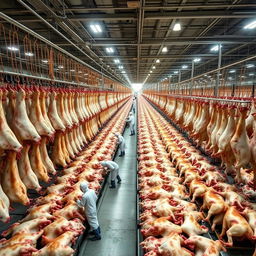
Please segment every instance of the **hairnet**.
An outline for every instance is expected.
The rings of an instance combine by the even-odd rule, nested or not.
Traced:
[[[85,193],[86,192],[87,192],[89,188],[88,187],[88,183],[86,182],[82,182],[80,185],[80,187],[81,191]]]
[[[101,161],[100,163],[103,167],[106,163],[106,161]]]

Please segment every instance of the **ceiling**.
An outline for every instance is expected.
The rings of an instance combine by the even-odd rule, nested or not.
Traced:
[[[103,68],[114,76],[133,83],[155,83],[181,69],[185,65],[182,75],[182,80],[190,77],[192,60],[197,57],[201,58],[195,69],[195,75],[217,68],[218,62],[218,52],[209,51],[216,44],[222,44],[222,66],[256,54],[256,29],[245,30],[244,26],[256,18],[256,2],[252,0],[166,0],[146,0],[134,1],[110,0],[0,0],[0,11],[8,15],[81,59],[99,70]],[[100,25],[102,33],[94,34],[90,27],[93,23]],[[181,31],[173,31],[174,23],[181,23]],[[107,47],[113,47],[113,53],[106,52]],[[163,47],[167,47],[167,52],[162,52]],[[119,60],[120,64],[114,63],[115,58]],[[156,60],[161,61],[156,64]],[[123,69],[118,68],[123,65]]]

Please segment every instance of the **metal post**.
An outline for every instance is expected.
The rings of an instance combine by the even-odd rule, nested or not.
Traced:
[[[190,87],[189,93],[191,95],[192,94],[192,90],[194,83],[193,76],[194,78],[194,66],[195,64],[193,60],[192,61],[191,78]]]
[[[181,70],[179,70],[178,83],[179,87],[180,86],[181,76]]]
[[[220,70],[222,58],[222,55],[221,44],[218,44],[218,68],[216,82],[214,93],[214,96],[218,96],[218,91],[220,80]]]

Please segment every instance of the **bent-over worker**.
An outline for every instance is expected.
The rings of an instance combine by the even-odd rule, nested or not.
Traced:
[[[129,116],[126,121],[129,123],[130,128],[130,132],[131,132],[130,136],[135,135],[135,120],[134,116],[132,112],[131,113],[130,111]]]
[[[97,196],[94,190],[93,189],[89,189],[88,184],[87,182],[83,182],[80,184],[80,188],[83,193],[84,193],[81,199],[82,200],[77,200],[77,203],[79,207],[83,207],[85,211],[85,214],[91,230],[89,233],[90,234],[95,236],[89,239],[92,241],[101,240],[101,232],[97,216],[97,207],[96,209]]]
[[[119,158],[120,157],[121,157],[125,155],[125,141],[123,136],[119,133],[115,133],[115,136],[118,138],[118,142],[117,142],[119,146],[120,152]]]
[[[106,168],[110,171],[111,179],[111,186],[108,188],[116,188],[115,179],[117,179],[119,185],[121,183],[121,179],[119,175],[119,168],[118,164],[113,161],[101,161],[100,164],[105,168]]]

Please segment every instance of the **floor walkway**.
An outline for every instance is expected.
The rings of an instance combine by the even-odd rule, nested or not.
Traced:
[[[132,256],[136,255],[136,156],[136,136],[129,136],[130,132],[129,129],[126,129],[124,135],[126,143],[126,153],[125,157],[116,157],[114,161],[116,161],[120,168],[120,176],[122,180],[122,185],[117,185],[117,189],[109,189],[108,185],[107,183],[102,196],[98,205],[98,217],[102,232],[102,240],[93,242],[85,240],[80,249],[79,256]]]

